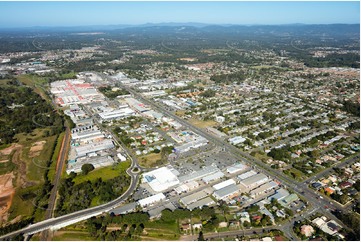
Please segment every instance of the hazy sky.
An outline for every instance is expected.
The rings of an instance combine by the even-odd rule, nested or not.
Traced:
[[[116,24],[135,24],[169,22],[196,22],[218,24],[287,24],[294,23],[317,24],[342,23],[360,23],[360,5],[359,1],[347,2],[343,1],[335,2],[244,2],[225,2],[220,2],[0,2],[0,27],[57,26],[101,25]]]

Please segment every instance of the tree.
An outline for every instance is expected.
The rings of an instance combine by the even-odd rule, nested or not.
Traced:
[[[197,240],[200,241],[205,241],[203,234],[202,230],[201,232],[200,230],[199,235]]]
[[[91,164],[84,164],[81,168],[83,174],[86,175],[91,171],[94,170],[94,166]]]

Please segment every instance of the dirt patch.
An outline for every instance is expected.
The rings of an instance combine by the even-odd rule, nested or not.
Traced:
[[[9,161],[10,160],[6,159],[4,160],[0,160],[0,163],[5,163]]]
[[[0,150],[0,155],[7,156],[11,154],[11,152],[12,152],[16,149],[22,147],[22,146],[16,143],[15,143],[10,146],[4,149]]]
[[[33,143],[32,147],[30,149],[29,153],[29,157],[32,158],[40,155],[41,150],[42,151],[44,146],[46,142],[45,140],[41,141],[40,141]]]
[[[13,185],[13,180],[15,177],[13,173],[13,172],[0,176],[0,223],[2,223],[8,219],[8,215],[7,211],[8,211],[11,205],[13,196],[15,191]]]
[[[190,123],[195,126],[199,128],[204,128],[211,127],[217,124],[217,122],[214,122],[216,121],[210,120],[204,121],[192,118],[192,119],[189,120]]]

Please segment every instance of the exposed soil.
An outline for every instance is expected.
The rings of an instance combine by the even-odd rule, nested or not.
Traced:
[[[40,155],[41,150],[42,151],[44,146],[46,142],[45,140],[41,141],[40,141],[33,143],[32,147],[30,149],[29,153],[29,157],[32,158]]]
[[[2,155],[7,156],[11,154],[12,151],[13,153],[13,150],[18,149],[16,148],[22,147],[22,146],[16,143],[13,143],[12,145],[4,149],[0,150],[0,155]]]
[[[7,211],[8,211],[11,205],[13,196],[15,192],[13,185],[13,180],[15,176],[12,171],[11,173],[5,174],[0,176],[0,223],[6,222],[8,219],[8,215]]]

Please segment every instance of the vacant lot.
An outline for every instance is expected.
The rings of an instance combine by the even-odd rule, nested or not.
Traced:
[[[194,118],[190,119],[189,118],[189,122],[193,125],[199,128],[204,128],[211,127],[217,124],[215,121],[211,120],[204,121],[196,119],[192,119]]]
[[[88,174],[83,176],[80,172],[73,180],[75,184],[79,184],[88,180],[92,182],[93,181],[94,181],[98,178],[102,178],[103,181],[105,181],[113,178],[125,173],[126,169],[130,167],[130,161],[125,161],[112,166],[105,167],[93,170]]]
[[[149,168],[150,168],[161,165],[162,163],[160,162],[161,158],[161,154],[159,153],[152,153],[147,155],[140,157],[139,159],[139,163],[142,167]]]

